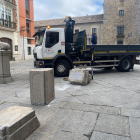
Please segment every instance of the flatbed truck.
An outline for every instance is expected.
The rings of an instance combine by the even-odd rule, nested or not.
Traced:
[[[56,76],[64,77],[69,75],[69,70],[74,68],[74,66],[85,65],[91,66],[91,63],[92,55],[94,55],[94,68],[99,68],[112,69],[114,66],[118,71],[123,72],[127,72],[135,66],[133,65],[137,63],[136,58],[136,56],[140,55],[140,45],[87,45],[86,38],[86,30],[73,34],[74,26],[75,22],[71,17],[67,17],[65,20],[65,29],[61,28],[50,28],[49,26],[39,29],[34,35],[36,42],[34,50],[34,66],[38,68],[54,68],[55,77]]]

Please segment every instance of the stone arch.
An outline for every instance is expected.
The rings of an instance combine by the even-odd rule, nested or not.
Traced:
[[[1,42],[5,42],[9,44],[10,46],[11,53],[9,58],[11,59],[9,60],[13,60],[13,53],[12,40],[8,38],[3,37],[1,38],[0,39]]]

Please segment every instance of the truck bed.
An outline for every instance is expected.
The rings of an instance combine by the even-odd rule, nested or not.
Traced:
[[[87,50],[93,48],[94,48],[94,56],[111,56],[126,55],[140,55],[140,45],[87,45],[86,48]]]

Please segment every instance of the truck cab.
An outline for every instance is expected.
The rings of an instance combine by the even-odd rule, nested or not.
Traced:
[[[34,66],[40,68],[40,67],[45,68],[54,68],[55,75],[58,76],[68,76],[69,74],[69,70],[73,68],[73,61],[75,61],[81,54],[80,50],[84,50],[82,49],[85,48],[86,42],[85,44],[85,39],[86,35],[85,31],[80,32],[75,34],[73,34],[73,32],[75,21],[68,17],[65,21],[66,25],[64,30],[64,28],[50,28],[50,26],[45,27],[37,31],[34,36],[35,37],[35,41],[34,56],[35,59]]]
[[[45,60],[53,59],[58,53],[60,54],[64,54],[65,52],[65,42],[64,33],[64,29],[58,28],[44,28],[36,35],[35,40],[36,43],[35,44],[34,52],[37,56],[36,55],[36,59]]]

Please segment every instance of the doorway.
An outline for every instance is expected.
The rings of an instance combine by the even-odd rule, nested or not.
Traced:
[[[10,54],[10,58],[9,56],[10,60],[13,60],[13,51],[12,44],[12,40],[8,38],[0,38],[0,41],[3,42],[8,43],[10,46],[11,53]]]

